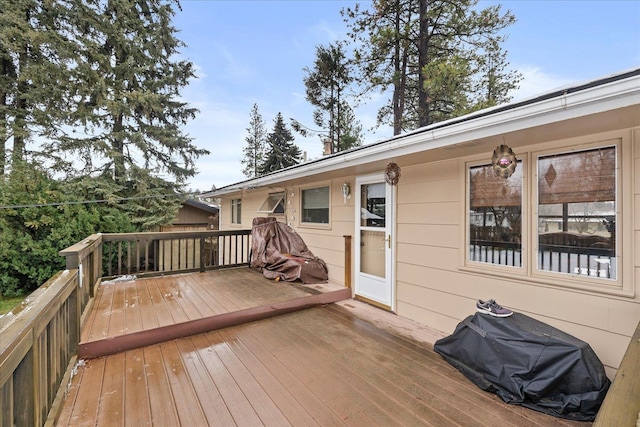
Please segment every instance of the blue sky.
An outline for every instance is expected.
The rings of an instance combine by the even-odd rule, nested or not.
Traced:
[[[182,93],[184,99],[200,111],[198,117],[187,125],[186,130],[197,146],[207,149],[212,153],[197,160],[198,175],[191,180],[190,189],[203,191],[244,180],[241,161],[252,106],[256,103],[269,132],[279,111],[286,120],[292,117],[315,130],[312,118],[313,107],[305,100],[304,67],[313,67],[316,45],[324,45],[346,38],[347,27],[339,13],[341,8],[355,5],[354,1],[330,0],[285,1],[253,0],[182,0],[182,10],[176,13],[174,24],[179,30],[179,38],[187,44],[181,55],[195,64],[198,76]],[[588,80],[640,66],[640,1],[524,0],[491,1],[480,0],[479,7],[500,3],[516,16],[517,22],[506,30],[509,37],[505,45],[511,67],[525,75],[520,90],[513,95],[516,100],[542,93],[567,84]],[[356,113],[365,131],[374,126],[376,111],[385,97],[380,96],[357,108]],[[321,144],[318,136],[303,138],[296,134],[295,142],[309,159],[321,157]],[[366,132],[366,144],[393,135],[389,127]]]

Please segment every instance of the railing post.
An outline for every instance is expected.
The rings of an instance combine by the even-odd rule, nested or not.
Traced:
[[[344,242],[345,246],[344,251],[345,262],[344,269],[345,273],[344,274],[344,279],[345,287],[351,288],[351,279],[352,273],[351,269],[352,261],[352,236],[348,235],[344,235]]]
[[[200,236],[200,270],[198,270],[202,273],[205,272],[205,237],[204,233],[201,233]]]

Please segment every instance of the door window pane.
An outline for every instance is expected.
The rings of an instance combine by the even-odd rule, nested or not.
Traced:
[[[360,233],[361,239],[360,243],[361,247],[360,258],[360,272],[383,278],[385,277],[385,247],[386,243],[384,231],[370,230],[362,230]]]
[[[374,184],[365,184],[361,186],[361,226],[385,228],[386,202],[386,190],[385,183],[376,183]]]

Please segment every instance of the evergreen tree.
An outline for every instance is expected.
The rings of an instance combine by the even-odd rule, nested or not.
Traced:
[[[313,69],[305,67],[304,71],[308,74],[304,78],[304,83],[306,87],[306,99],[317,108],[314,111],[314,123],[323,129],[327,129],[328,137],[331,142],[331,154],[349,148],[358,142],[353,140],[354,135],[345,135],[345,130],[342,126],[345,122],[343,115],[351,113],[351,118],[354,118],[350,107],[346,101],[346,91],[353,80],[350,74],[350,67],[342,46],[340,42],[326,46],[316,46],[316,57]]]
[[[92,179],[87,182],[62,182],[54,180],[38,165],[24,160],[13,166],[10,180],[0,181],[0,277],[0,296],[24,295],[41,285],[55,273],[65,268],[65,259],[59,256],[59,251],[97,232],[133,232],[136,228],[131,221],[131,217],[110,191],[111,184],[105,185],[100,180]],[[94,200],[90,197],[99,194],[101,200],[112,200],[108,203],[77,203]],[[85,192],[88,198],[79,197],[80,189]]]
[[[301,163],[301,153],[298,147],[293,143],[294,138],[291,132],[286,126],[281,113],[278,113],[274,122],[273,131],[267,135],[267,145],[266,156],[260,166],[260,175],[271,173]]]
[[[350,38],[359,45],[355,52],[355,59],[359,72],[358,81],[362,84],[363,92],[391,90],[391,101],[378,112],[378,124],[392,123],[395,134],[443,120],[486,106],[508,101],[510,91],[516,88],[521,78],[521,74],[506,71],[506,56],[499,46],[505,40],[500,32],[516,21],[511,12],[502,13],[499,4],[476,11],[478,0],[462,0],[454,2],[447,0],[374,0],[372,9],[351,8],[343,9],[342,13],[350,23]]]
[[[341,130],[337,148],[338,152],[350,149],[361,145],[363,140],[362,129],[361,123],[356,119],[353,111],[349,105],[345,102],[340,110],[341,112],[339,119],[339,127]]]
[[[244,165],[243,174],[248,178],[253,178],[259,176],[259,167],[264,155],[266,138],[266,131],[264,122],[258,110],[257,104],[254,104],[250,114],[250,123],[247,129],[248,135],[245,139],[247,144],[243,149],[244,156],[240,162]]]
[[[27,160],[28,151],[27,145],[34,137],[50,135],[53,129],[64,120],[66,108],[65,88],[69,78],[69,65],[76,57],[72,42],[68,36],[68,9],[62,1],[22,1],[0,0],[0,176],[4,175],[11,162],[17,164]]]
[[[77,44],[78,61],[74,64],[67,91],[73,102],[67,123],[75,132],[69,133],[62,129],[52,138],[46,149],[49,154],[58,156],[57,170],[66,170],[77,176],[110,177],[122,196],[143,198],[182,191],[187,179],[196,173],[194,160],[209,152],[192,145],[192,139],[183,133],[182,126],[195,116],[197,110],[180,100],[180,91],[194,75],[192,62],[176,59],[183,44],[176,36],[177,30],[170,24],[179,2],[170,0],[68,0],[73,10],[73,37]],[[139,218],[155,216],[153,221],[144,220],[148,224],[161,224],[177,207],[179,200],[173,196],[163,199],[156,199],[158,206],[152,207],[145,203],[135,203]],[[70,158],[79,159],[84,167],[77,171],[68,163]],[[157,210],[163,206],[167,209],[164,213]]]

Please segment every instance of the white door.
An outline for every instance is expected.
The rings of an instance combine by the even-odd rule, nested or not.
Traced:
[[[392,262],[393,246],[393,187],[386,183],[382,174],[373,176],[361,177],[356,179],[356,190],[355,271],[355,297],[370,302],[389,310],[394,310],[394,295]]]

